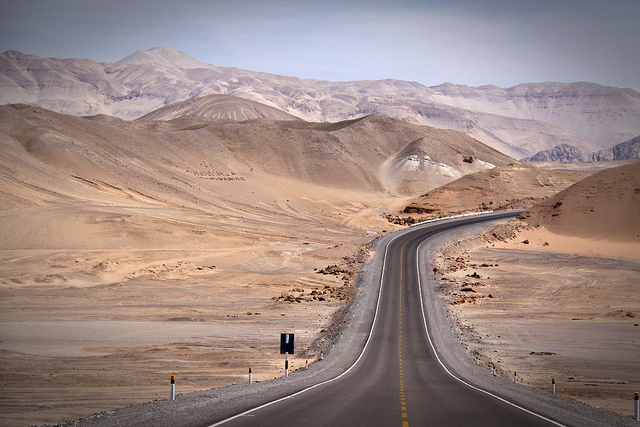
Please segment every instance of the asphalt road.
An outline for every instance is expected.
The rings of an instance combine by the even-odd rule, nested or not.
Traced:
[[[226,420],[214,425],[237,426],[413,426],[535,426],[554,425],[552,422],[471,387],[450,375],[440,364],[434,352],[427,333],[420,288],[427,278],[418,279],[417,256],[419,245],[431,236],[454,227],[495,218],[497,216],[477,216],[454,222],[440,222],[418,227],[393,239],[387,246],[377,313],[371,335],[360,358],[348,371],[337,378],[312,387],[296,394]]]

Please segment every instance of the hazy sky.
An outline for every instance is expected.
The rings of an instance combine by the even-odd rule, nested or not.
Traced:
[[[0,51],[15,50],[46,57],[72,57],[114,62],[136,51],[166,45],[208,63],[307,78],[334,80],[357,80],[392,78],[416,81],[429,85],[450,82],[475,86],[489,84],[507,87],[521,83],[547,81],[590,81],[603,84],[640,88],[640,0],[538,0],[412,1],[394,0],[380,1],[318,0],[314,1],[176,0],[141,1],[131,0],[0,0]]]

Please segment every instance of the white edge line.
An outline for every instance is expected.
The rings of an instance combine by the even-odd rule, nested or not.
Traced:
[[[373,330],[375,326],[378,315],[386,268],[387,253],[389,245],[397,238],[405,234],[409,228],[408,228],[388,241],[385,246],[385,251],[383,261],[383,266],[380,278],[380,287],[377,300],[375,314],[367,340],[359,356],[353,364],[345,371],[339,375],[333,378],[309,387],[292,394],[264,404],[218,422],[211,425],[208,427],[214,427],[222,425],[228,422],[249,414],[253,412],[288,399],[320,386],[327,384],[339,379],[351,371],[362,358],[371,340]]]
[[[427,338],[438,362],[449,375],[463,384],[471,388],[486,394],[501,401],[521,410],[558,426],[565,427],[564,425],[518,405],[492,393],[483,389],[470,384],[454,375],[444,364],[441,360],[432,341],[428,328],[423,301],[422,292],[420,266],[420,250],[423,244],[430,239],[425,239],[418,247],[416,253],[417,257],[416,262],[418,284],[423,321]]]
[[[386,268],[386,264],[388,249],[389,245],[397,238],[407,233],[412,227],[427,223],[467,216],[493,213],[493,211],[486,211],[433,219],[416,224],[414,224],[389,240],[385,246],[385,251],[383,259],[383,266],[380,278],[380,285],[374,318],[369,333],[367,340],[359,356],[353,364],[345,371],[341,374],[333,378],[306,388],[297,392],[261,405],[231,417],[225,419],[211,425],[208,427],[215,427],[249,414],[253,412],[294,397],[315,388],[332,382],[341,378],[353,369],[363,356],[372,338],[372,333],[376,323],[378,315]],[[434,347],[428,332],[422,299],[422,294],[419,267],[419,263],[417,263],[418,269],[418,282],[423,319],[428,339],[439,363],[452,377],[466,385],[496,398],[509,404],[560,426],[565,427],[564,425],[559,424],[540,415],[523,408],[481,389],[475,387],[454,376],[442,363]],[[418,246],[418,252],[422,244],[422,243]]]

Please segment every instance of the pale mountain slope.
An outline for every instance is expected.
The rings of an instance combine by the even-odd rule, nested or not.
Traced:
[[[254,101],[227,95],[216,95],[214,94],[175,103],[161,108],[145,115],[138,119],[142,121],[147,120],[168,120],[186,116],[196,116],[214,119],[225,119],[239,121],[263,118],[277,120],[290,120],[299,121],[300,119],[283,111]]]
[[[586,82],[564,83],[549,82],[522,84],[506,89],[490,85],[477,87],[471,87],[449,83],[431,87],[437,100],[448,105],[485,113],[491,113],[510,117],[542,121],[561,127],[580,138],[593,143],[602,148],[607,148],[638,135],[638,123],[640,123],[640,94],[632,89],[607,86]]]
[[[6,52],[0,56],[0,103],[27,103],[74,115],[108,114],[127,119],[134,119],[169,104],[212,94],[225,94],[252,100],[281,110],[308,121],[333,122],[375,114],[398,118],[413,123],[458,130],[512,156],[523,157],[560,144],[570,144],[590,152],[625,140],[640,133],[640,94],[629,89],[624,90],[591,84],[585,89],[575,84],[541,84],[530,89],[525,85],[504,89],[492,87],[488,89],[457,86],[453,93],[442,86],[430,88],[418,83],[395,80],[334,82],[289,77],[205,64],[166,46],[135,53],[113,64],[98,63],[88,60],[45,59],[16,52]],[[458,94],[463,89],[470,94]]]

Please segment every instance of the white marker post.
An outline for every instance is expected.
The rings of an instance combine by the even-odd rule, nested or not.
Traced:
[[[634,418],[636,421],[640,421],[640,399],[639,395],[640,393],[636,392],[634,396]]]
[[[555,377],[552,377],[552,394],[555,395],[556,393],[556,382]]]
[[[171,375],[171,381],[170,396],[170,400],[175,400],[175,375]]]
[[[253,368],[249,367],[249,382],[251,385],[252,381],[252,369]]]
[[[287,351],[285,354],[285,377],[288,377],[289,371],[288,373],[289,363],[288,357],[289,353]]]
[[[517,371],[514,371],[514,384],[517,384]]]

